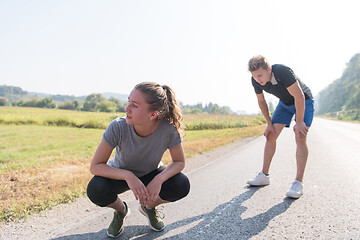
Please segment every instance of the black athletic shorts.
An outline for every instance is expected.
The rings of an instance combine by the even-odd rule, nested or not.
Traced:
[[[97,205],[103,207],[107,206],[112,203],[116,201],[117,195],[126,191],[130,190],[129,186],[125,180],[117,180],[103,177],[99,176],[94,176],[90,181],[87,188],[87,194],[90,200]],[[159,194],[161,199],[168,201],[173,202],[185,197],[189,193],[190,189],[190,183],[188,178],[182,173],[178,173],[164,182],[162,185],[161,190]],[[146,187],[156,175],[165,170],[165,167],[161,167],[139,178]]]

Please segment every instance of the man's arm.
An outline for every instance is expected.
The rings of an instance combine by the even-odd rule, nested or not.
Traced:
[[[294,127],[295,134],[296,133],[298,133],[306,135],[308,130],[305,123],[304,124],[305,104],[305,98],[303,93],[298,83],[298,81],[287,88],[290,94],[294,97],[295,101],[296,115],[296,123]]]
[[[256,94],[258,100],[258,104],[262,113],[265,118],[267,122],[267,124],[271,124],[271,120],[269,111],[268,106],[263,93],[259,93],[261,94]]]
[[[271,121],[271,119],[269,111],[268,106],[263,93],[259,93],[261,94],[256,94],[258,99],[258,104],[262,113],[266,120],[267,124],[267,126],[264,132],[264,136],[268,139],[270,133],[275,131],[275,130]]]

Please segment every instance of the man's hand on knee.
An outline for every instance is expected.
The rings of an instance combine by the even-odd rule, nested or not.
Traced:
[[[296,135],[300,135],[305,136],[307,135],[308,131],[309,128],[306,126],[305,122],[300,122],[302,123],[296,123],[293,129]]]

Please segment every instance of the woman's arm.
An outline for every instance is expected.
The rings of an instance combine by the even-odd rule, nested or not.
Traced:
[[[171,155],[172,161],[166,168],[165,170],[160,173],[149,183],[147,187],[149,194],[149,202],[154,201],[159,194],[161,189],[162,184],[168,179],[175,175],[179,173],[184,169],[185,165],[185,159],[182,144],[180,144],[170,149],[169,150]]]
[[[121,180],[125,180],[127,176],[129,173],[129,171],[115,168],[108,165],[107,166],[107,162],[113,150],[113,148],[108,145],[105,141],[106,140],[102,139],[96,151],[91,163],[90,167],[90,171],[93,175],[100,176],[113,179]]]

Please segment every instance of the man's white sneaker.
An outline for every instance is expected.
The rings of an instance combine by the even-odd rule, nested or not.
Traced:
[[[251,179],[247,182],[249,185],[256,186],[262,186],[269,185],[270,181],[269,183],[269,176],[265,175],[263,172],[259,172],[257,176],[255,178]]]
[[[292,184],[289,190],[286,192],[286,196],[290,198],[294,198],[296,199],[300,197],[303,193],[303,186],[302,182],[301,182],[297,180],[295,180]]]

